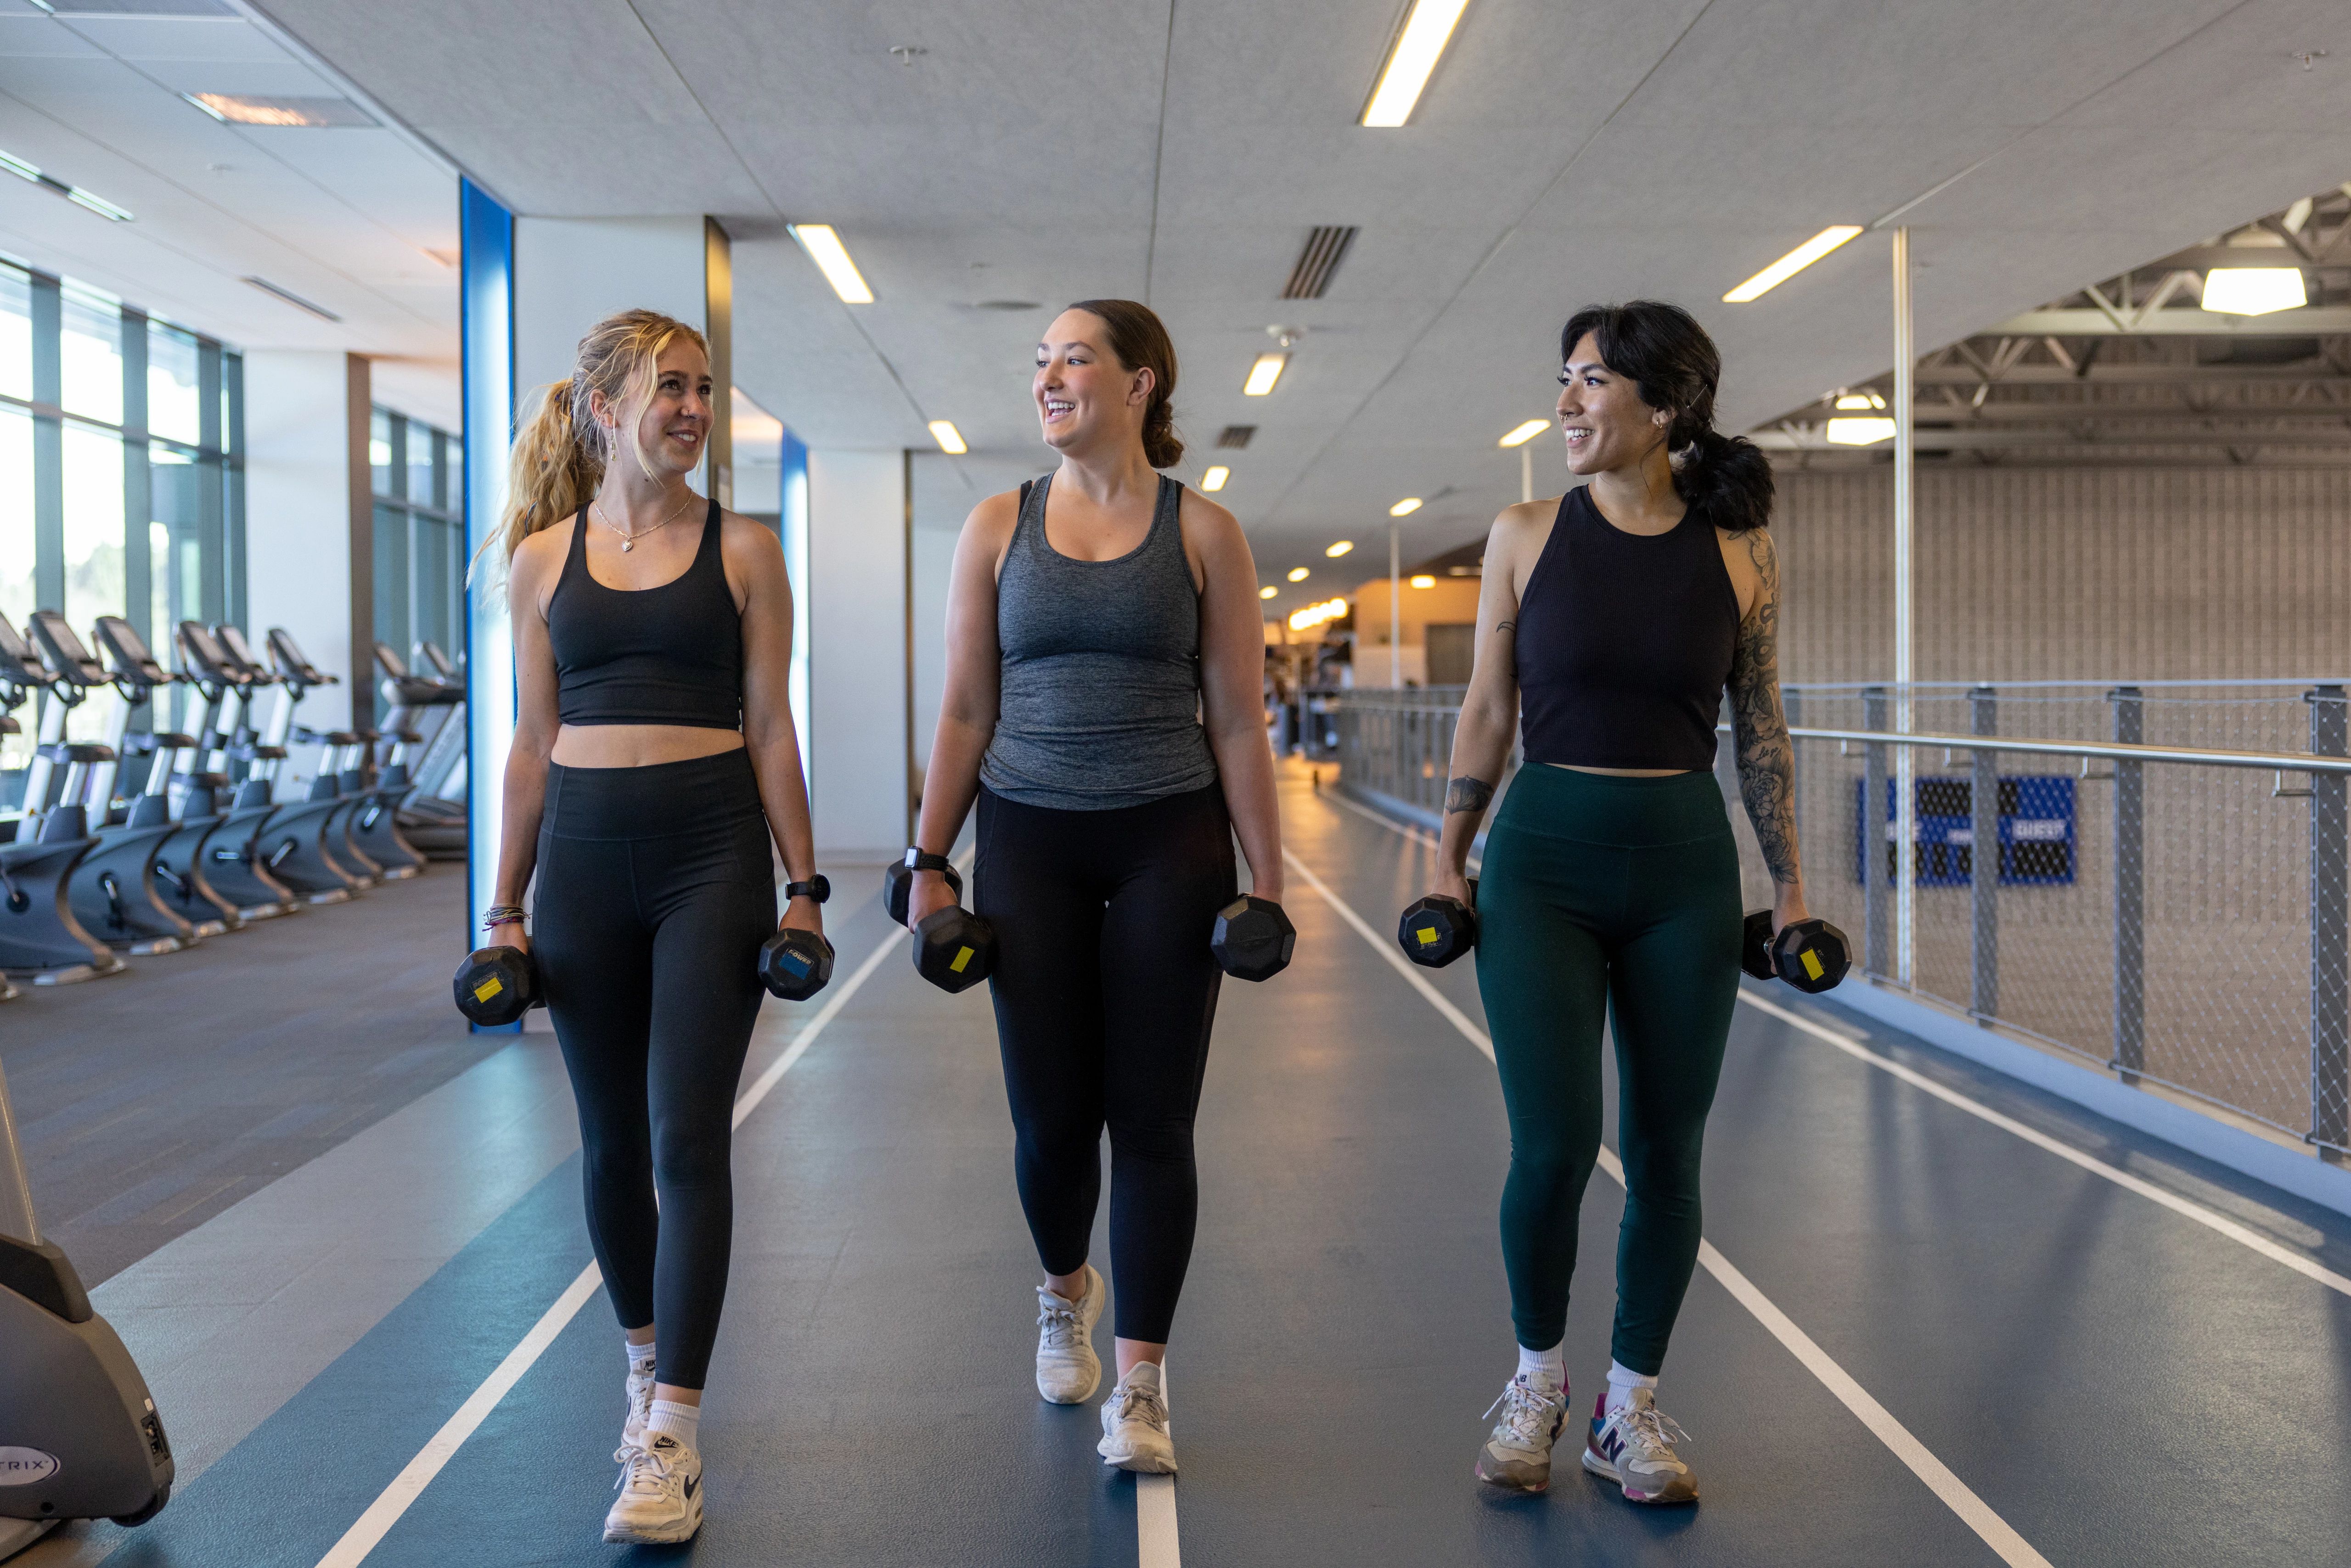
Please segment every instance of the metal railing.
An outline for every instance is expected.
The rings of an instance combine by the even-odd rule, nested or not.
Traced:
[[[1967,721],[1903,737],[1890,733],[1890,687],[1788,688],[1798,825],[1810,907],[1853,935],[1865,969],[1991,1022],[2283,1130],[2337,1158],[2351,1151],[2351,748],[2345,685],[2326,681],[2217,699],[2206,688],[2126,683],[2056,695],[2039,685],[2014,700],[1992,686],[1913,690],[1914,712]],[[1344,693],[1334,715],[1342,787],[1433,817],[1441,810],[1460,688]],[[1727,743],[1717,759],[1740,846],[1748,906],[1769,903],[1771,883],[1744,815]],[[2001,735],[2005,708],[2084,728],[2095,712],[2104,737]],[[1894,754],[1913,750],[1913,843],[1899,852]],[[1859,723],[1806,724],[1818,708]],[[2192,744],[2220,733],[2259,745]],[[1895,919],[1907,878],[1912,918]]]

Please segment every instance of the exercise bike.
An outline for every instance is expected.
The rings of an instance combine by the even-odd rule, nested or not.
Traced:
[[[99,1518],[134,1527],[155,1516],[168,1502],[175,1473],[171,1448],[150,1390],[116,1331],[93,1311],[83,1285],[62,1249],[41,1239],[26,1177],[4,1073],[0,1073],[0,1560],[21,1551],[61,1521]]]

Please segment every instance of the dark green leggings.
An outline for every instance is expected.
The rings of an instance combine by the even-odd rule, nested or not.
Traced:
[[[1613,1023],[1620,1089],[1619,1143],[1629,1188],[1619,1239],[1613,1356],[1635,1373],[1657,1374],[1697,1258],[1701,1230],[1699,1154],[1735,1003],[1742,928],[1737,852],[1718,780],[1707,771],[1654,779],[1614,778],[1530,763],[1515,775],[1489,836],[1479,890],[1479,974],[1511,1133],[1511,1163],[1499,1218],[1518,1343],[1541,1351],[1562,1341],[1577,1248],[1579,1207],[1602,1141],[1602,1028]]]

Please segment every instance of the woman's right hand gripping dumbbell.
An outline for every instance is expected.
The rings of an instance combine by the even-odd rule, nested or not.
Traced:
[[[995,954],[995,939],[988,923],[961,907],[962,880],[944,857],[911,850],[904,861],[885,873],[884,897],[892,915],[898,914],[898,898],[904,898],[904,921],[914,936],[913,960],[922,977],[952,994],[967,989],[987,977]]]

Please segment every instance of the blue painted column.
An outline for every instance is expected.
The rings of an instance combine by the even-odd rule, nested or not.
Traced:
[[[501,204],[469,180],[461,182],[461,310],[464,446],[463,501],[465,554],[472,562],[494,532],[503,506],[514,416],[515,365],[514,297],[514,215]],[[465,951],[480,944],[481,915],[493,901],[500,846],[502,781],[517,711],[503,563],[480,560],[469,573],[465,597],[468,843]]]

